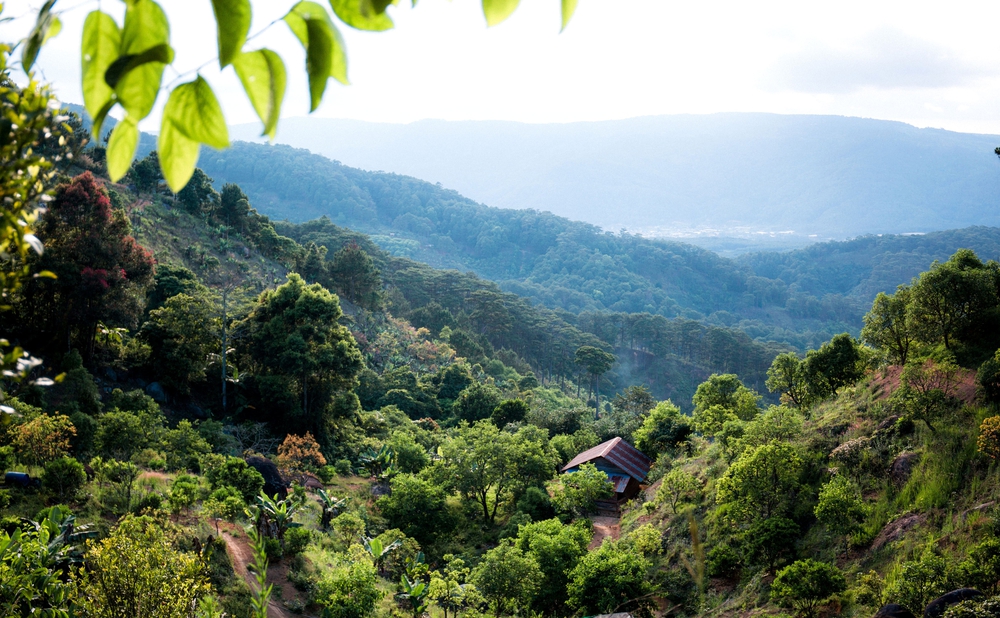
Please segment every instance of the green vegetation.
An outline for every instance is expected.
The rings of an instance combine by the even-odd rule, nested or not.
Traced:
[[[939,596],[961,586],[978,586],[988,597],[952,611],[989,612],[1000,586],[997,379],[998,266],[964,250],[928,269],[895,295],[877,297],[860,340],[834,333],[800,355],[732,330],[653,313],[570,312],[539,307],[489,281],[386,254],[363,235],[323,221],[276,225],[255,210],[242,187],[227,183],[218,192],[202,171],[189,191],[176,195],[162,187],[156,154],[135,162],[122,185],[108,180],[106,154],[96,147],[53,165],[50,207],[33,227],[46,251],[24,256],[8,272],[51,270],[55,277],[22,278],[8,287],[0,337],[35,352],[1,378],[0,466],[15,473],[0,495],[0,608],[13,616],[41,610],[48,615],[267,616],[276,602],[293,612],[327,616],[587,615],[616,612],[702,616],[741,612],[866,615],[893,601],[917,613]],[[617,496],[601,461],[558,474],[574,455],[614,436],[633,443],[654,461],[643,487],[620,502],[618,529],[593,516]]]

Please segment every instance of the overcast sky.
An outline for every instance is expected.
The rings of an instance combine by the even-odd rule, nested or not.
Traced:
[[[407,1],[389,9],[398,27],[386,33],[363,33],[341,27],[348,47],[350,87],[330,82],[319,116],[402,123],[422,119],[497,119],[530,122],[556,122],[626,118],[645,115],[734,111],[848,115],[905,121],[914,125],[1000,134],[1000,3],[993,1],[841,1],[834,3],[710,0],[581,0],[574,21],[559,35],[558,0],[525,0],[510,20],[487,30],[477,0],[421,0],[414,10]],[[64,101],[79,102],[79,36],[85,14],[98,6],[94,1],[60,0],[56,7],[65,10],[63,32],[43,50],[38,65]],[[163,0],[170,18],[178,72],[190,71],[215,57],[215,31],[208,0]],[[283,54],[290,76],[283,116],[305,116],[308,101],[301,48],[280,22],[252,41],[250,48],[267,46]],[[231,125],[256,119],[230,68],[221,74],[214,63],[201,72],[216,87]],[[0,41],[20,38],[31,26],[30,10],[42,2],[8,1],[5,16],[23,16],[0,27]],[[256,0],[253,32],[260,30],[290,7],[292,2]],[[120,17],[124,4],[115,0],[104,0],[102,8]],[[142,128],[155,131],[158,121],[154,116]]]

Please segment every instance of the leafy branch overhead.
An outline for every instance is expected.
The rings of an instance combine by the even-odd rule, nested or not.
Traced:
[[[119,25],[112,16],[98,9],[87,16],[82,33],[82,88],[85,106],[94,121],[96,136],[110,112],[119,105],[125,115],[113,132],[107,148],[108,172],[113,182],[122,178],[131,166],[139,140],[139,122],[149,115],[161,91],[170,93],[163,113],[157,146],[163,175],[172,190],[179,193],[192,176],[202,143],[220,150],[230,144],[224,115],[210,84],[196,71],[194,80],[178,84],[163,84],[164,69],[174,61],[174,50],[170,44],[170,24],[161,6],[153,0],[128,0],[123,24]],[[262,134],[274,139],[287,82],[286,66],[278,53],[267,48],[244,50],[251,37],[252,9],[251,0],[211,0],[217,28],[218,60],[221,69],[232,66],[264,128]],[[328,8],[310,0],[299,0],[279,21],[283,21],[305,50],[311,112],[318,109],[330,78],[348,86],[346,47]],[[386,31],[395,25],[385,10],[399,0],[329,0],[331,11],[342,24],[364,31]],[[40,10],[35,26],[24,42],[21,61],[25,71],[30,71],[44,42],[59,33],[63,25],[53,8],[57,0],[48,0]],[[519,5],[519,0],[481,0],[486,23],[491,27],[507,19]],[[575,11],[577,0],[560,0],[563,29]]]

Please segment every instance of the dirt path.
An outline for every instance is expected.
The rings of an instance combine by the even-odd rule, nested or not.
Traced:
[[[234,571],[246,580],[251,589],[256,590],[256,578],[247,570],[247,565],[253,561],[253,553],[243,534],[238,539],[231,535],[229,530],[223,530],[221,535],[227,545],[227,552],[233,565]],[[292,614],[272,595],[268,606],[270,618],[293,618]],[[282,588],[283,591],[289,587],[288,582],[270,581],[278,578],[273,578],[272,569],[269,568],[269,582],[274,584],[276,588]]]
[[[591,518],[593,524],[594,535],[588,549],[593,550],[599,548],[603,542],[605,538],[609,537],[616,541],[620,535],[620,523],[619,518],[604,516],[595,516]]]

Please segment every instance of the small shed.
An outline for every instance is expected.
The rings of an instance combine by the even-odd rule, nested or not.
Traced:
[[[598,469],[606,473],[614,487],[613,504],[599,504],[599,509],[611,508],[616,511],[619,505],[635,496],[640,490],[648,475],[652,462],[649,458],[619,437],[616,437],[579,454],[561,469],[563,473],[571,473],[577,471],[582,464],[591,463]]]

